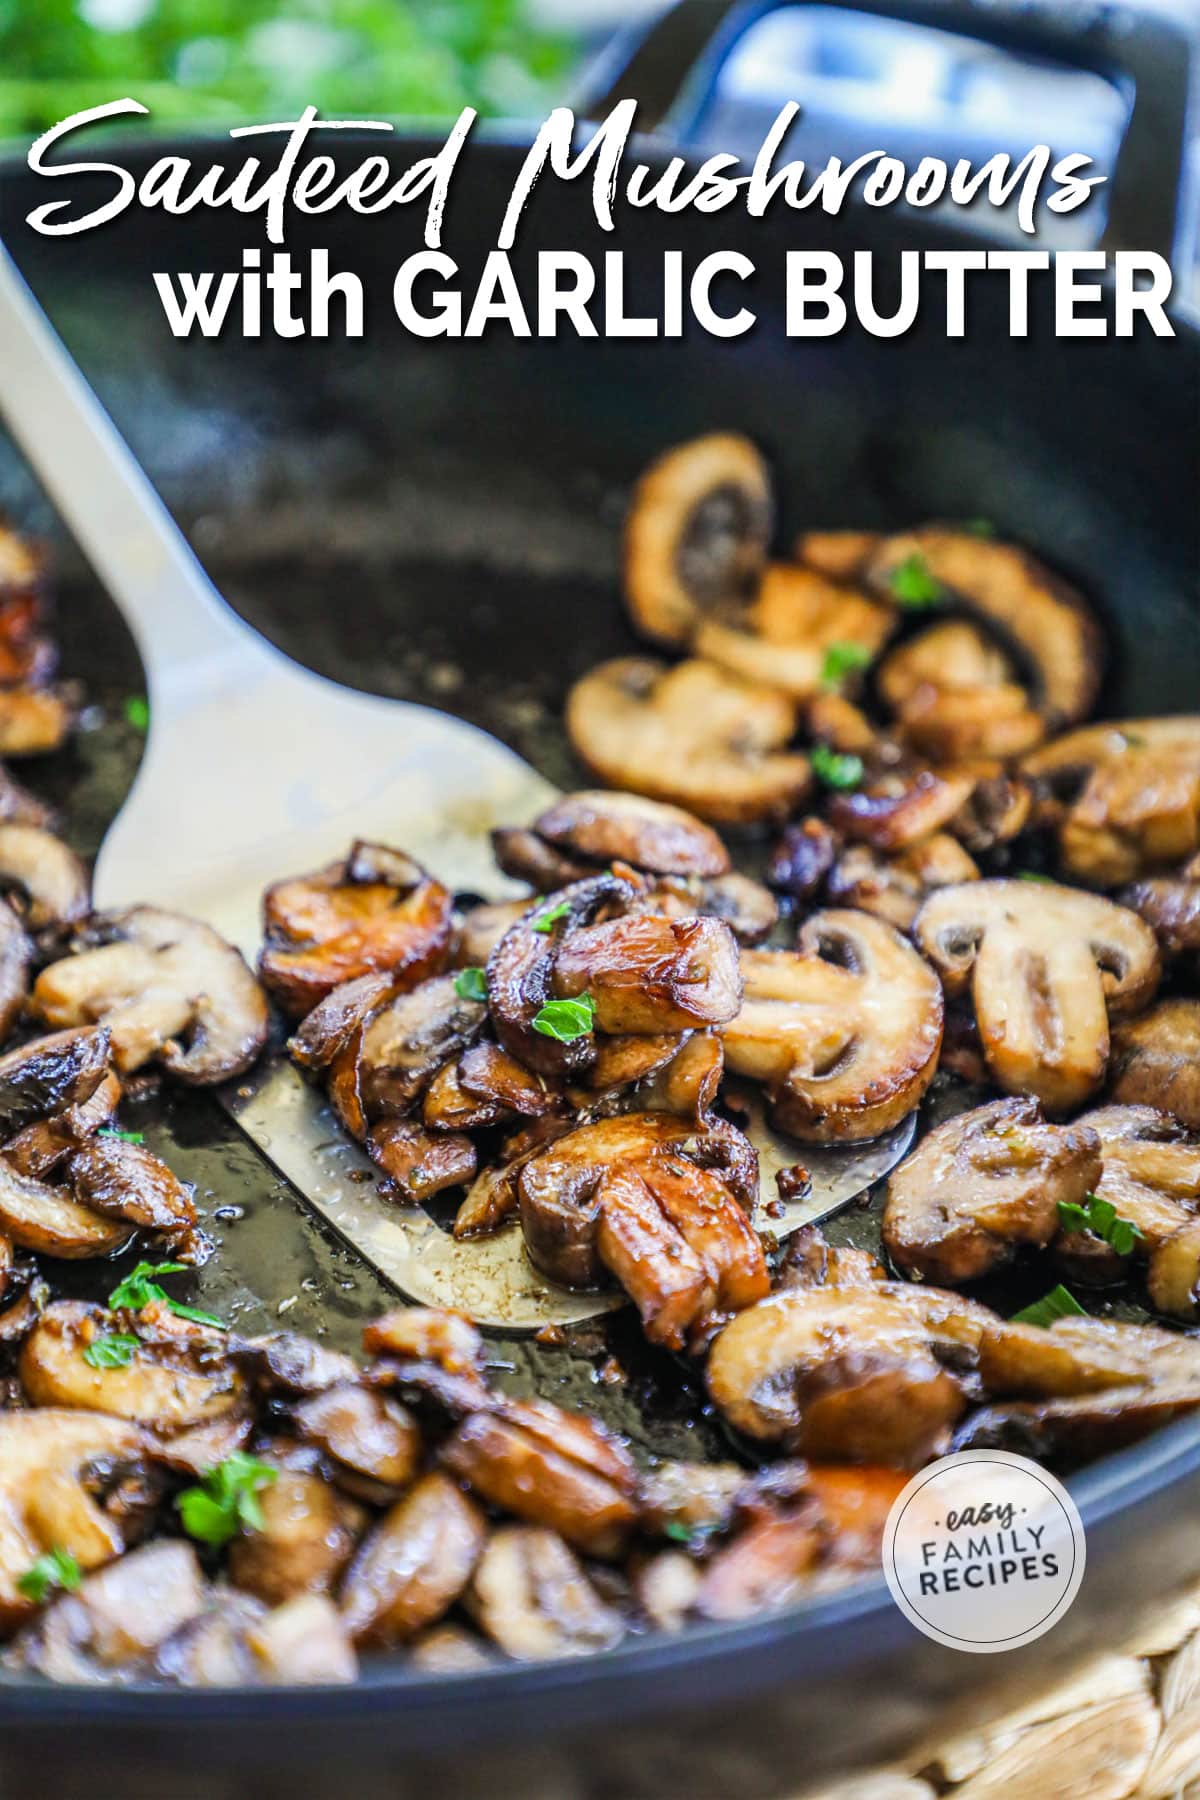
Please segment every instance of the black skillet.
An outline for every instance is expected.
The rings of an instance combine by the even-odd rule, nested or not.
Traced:
[[[171,340],[152,292],[154,269],[236,268],[259,227],[221,213],[183,221],[131,215],[93,235],[47,241],[22,224],[47,191],[16,164],[0,172],[0,228],[52,317],[229,597],[271,637],[314,667],[362,686],[451,708],[495,731],[561,784],[575,779],[557,720],[566,684],[600,657],[631,648],[616,581],[620,513],[630,480],[661,447],[718,425],[746,430],[772,454],[784,500],[781,543],[803,524],[898,527],[926,517],[985,517],[1062,568],[1103,608],[1114,647],[1104,710],[1129,713],[1195,708],[1200,682],[1196,512],[1200,338],[1179,319],[1174,339],[1056,341],[1040,304],[1027,342],[1009,340],[1005,295],[981,283],[965,340],[947,342],[933,310],[897,345],[848,332],[820,343],[785,340],[777,270],[785,247],[896,249],[967,242],[928,220],[887,213],[621,220],[634,304],[651,306],[661,250],[742,249],[758,263],[757,330],[735,343],[547,340],[416,341],[390,323],[391,272],[420,241],[414,218],[296,220],[289,247],[324,245],[367,284],[370,329],[365,341]],[[0,1794],[303,1794],[776,1795],[796,1790],[816,1772],[891,1752],[954,1703],[995,1704],[998,1684],[1043,1684],[1060,1665],[1122,1632],[1141,1606],[1200,1572],[1200,1434],[1185,1425],[1085,1472],[1075,1484],[1088,1529],[1088,1576],[1068,1620],[1016,1659],[959,1656],[914,1634],[878,1583],[750,1624],[640,1641],[596,1660],[435,1679],[377,1658],[357,1688],[319,1693],[75,1691],[0,1679]],[[195,1297],[251,1330],[285,1322],[346,1346],[391,1295],[309,1219],[298,1201],[203,1097],[167,1097],[137,1121],[197,1192],[223,1242]],[[137,658],[115,611],[62,542],[61,632],[68,671],[85,681],[98,713],[69,752],[31,773],[65,805],[74,841],[92,850],[134,772],[140,743],[121,706],[141,689]],[[645,1452],[728,1454],[693,1385],[618,1320],[610,1343],[585,1335],[566,1351],[495,1339],[499,1379],[598,1412]],[[1123,38],[1115,17],[1095,8],[1080,58],[1108,71],[1138,64],[1139,86],[1127,143],[1148,196],[1144,236],[1115,184],[1110,224],[1141,247],[1163,244],[1182,136],[1180,43],[1159,27]],[[469,146],[447,218],[446,246],[468,271],[490,248],[523,151],[521,142],[494,135]],[[583,192],[546,186],[532,202],[516,263],[525,277],[536,247],[612,248],[586,221]],[[685,52],[658,31],[636,69],[657,121],[724,7],[688,2]],[[1046,8],[988,7],[995,38],[1065,55]],[[53,532],[54,522],[13,453],[0,444],[0,504]],[[111,1285],[109,1268],[54,1272],[60,1290],[99,1293]],[[896,9],[980,31],[973,6]],[[873,1238],[874,1217],[854,1208],[832,1230]],[[202,140],[181,146],[198,164],[230,157],[224,145]],[[617,1386],[597,1379],[611,1349],[627,1373]],[[392,150],[398,167],[433,146],[409,138]],[[136,173],[168,146],[119,153]]]

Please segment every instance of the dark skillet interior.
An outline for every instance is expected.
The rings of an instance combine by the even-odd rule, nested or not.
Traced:
[[[355,685],[449,709],[493,731],[561,785],[577,780],[558,720],[566,686],[596,660],[634,648],[618,597],[619,526],[629,482],[660,448],[717,425],[748,431],[774,458],[782,501],[779,547],[804,525],[899,527],[931,517],[982,517],[1042,554],[1098,602],[1114,647],[1103,710],[1114,714],[1194,709],[1200,687],[1200,612],[1196,603],[1197,341],[1185,332],[1177,341],[1055,341],[1036,302],[1031,340],[1010,342],[1004,288],[972,287],[967,339],[945,340],[933,283],[923,321],[898,344],[847,333],[807,344],[784,339],[778,274],[786,247],[876,248],[885,271],[898,248],[927,242],[891,213],[832,221],[809,214],[764,220],[629,217],[622,227],[634,311],[651,310],[660,251],[742,248],[758,262],[757,329],[737,342],[519,341],[495,326],[477,343],[406,339],[390,317],[391,273],[420,243],[417,217],[295,219],[287,243],[300,263],[311,244],[328,246],[333,268],[357,268],[368,288],[365,341],[171,340],[152,290],[153,269],[237,268],[259,225],[229,215],[128,217],[82,238],[39,240],[22,223],[46,187],[12,169],[0,175],[1,229],[59,328],[171,504],[227,597],[273,640],[311,666]],[[147,1101],[134,1124],[196,1188],[222,1249],[195,1283],[197,1299],[250,1330],[286,1324],[352,1349],[362,1323],[393,1296],[309,1218],[296,1198],[203,1095]],[[912,1675],[914,1638],[887,1607],[846,1601],[654,1650],[619,1652],[586,1669],[546,1674],[542,1691],[599,1695],[596,1705],[640,1705],[637,1657],[653,1658],[660,1705],[682,1700],[681,1670],[723,1666],[724,1693],[806,1666],[814,1702],[828,1666],[901,1646]],[[607,1335],[584,1330],[566,1351],[496,1338],[499,1379],[596,1412],[643,1450],[704,1457],[729,1451],[692,1381],[621,1318]],[[107,599],[63,543],[59,622],[67,672],[84,680],[95,709],[70,752],[26,772],[61,802],[78,848],[93,851],[135,770],[141,741],[121,710],[143,681],[133,645]],[[469,148],[448,215],[446,248],[469,268],[491,247],[519,156],[496,144]],[[518,273],[537,247],[613,248],[585,223],[588,195],[580,188],[539,191],[528,212]],[[1196,1454],[1186,1431],[1177,1456],[1141,1450],[1086,1478],[1083,1491],[1108,1511],[1153,1467],[1152,1489],[1187,1472]],[[936,1696],[987,1673],[922,1645],[923,1688],[898,1710],[909,1725]],[[18,459],[0,444],[0,506],[53,533],[56,525]],[[60,1291],[100,1296],[112,1285],[112,1265],[63,1270]],[[1057,1640],[1065,1653],[1104,1603],[1097,1575]],[[877,1244],[875,1216],[856,1206],[830,1232]],[[505,1671],[493,1692],[533,1693],[531,1671]],[[900,1728],[891,1702],[858,1739]],[[425,1681],[410,1683],[428,1722],[438,1714]],[[101,1718],[120,1697],[74,1698]],[[377,1663],[368,1686],[394,1683],[395,1665]],[[516,1699],[475,1711],[496,1726]],[[393,152],[400,164],[432,147],[411,143]],[[1139,1587],[1167,1586],[1181,1571],[1162,1571]],[[610,1354],[623,1372],[611,1383],[600,1375]],[[818,1703],[824,1742],[840,1735]],[[222,149],[188,146],[199,164]],[[256,1717],[280,1698],[253,1696]],[[163,1700],[175,1719],[194,1703]]]

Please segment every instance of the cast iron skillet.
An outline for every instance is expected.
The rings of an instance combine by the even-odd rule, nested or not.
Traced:
[[[661,250],[742,249],[758,263],[757,329],[741,341],[549,340],[415,341],[390,323],[390,276],[421,234],[415,218],[296,220],[288,244],[298,259],[319,244],[367,285],[369,334],[363,341],[171,340],[152,291],[154,269],[238,268],[258,221],[131,216],[84,238],[38,239],[22,222],[46,188],[16,165],[0,173],[2,231],[68,341],[230,597],[271,637],[317,668],[364,686],[449,707],[494,729],[560,783],[575,778],[555,718],[566,684],[598,658],[630,648],[617,593],[618,526],[628,483],[656,450],[716,424],[749,431],[774,457],[785,502],[781,544],[803,524],[898,527],[929,516],[985,517],[1062,568],[1103,608],[1114,644],[1105,711],[1194,709],[1200,681],[1195,498],[1200,340],[1182,321],[1173,340],[1054,340],[1040,304],[1029,341],[1009,341],[1005,295],[981,284],[964,341],[947,342],[933,310],[898,344],[847,333],[818,343],[785,340],[778,273],[786,247],[874,248],[881,263],[901,248],[964,241],[895,212],[842,216],[622,218],[632,309],[650,309]],[[1030,1684],[1125,1628],[1142,1605],[1200,1572],[1192,1510],[1200,1496],[1200,1433],[1184,1425],[1084,1473],[1075,1486],[1088,1529],[1088,1576],[1068,1620],[1020,1657],[967,1658],[916,1636],[876,1583],[762,1621],[641,1642],[587,1661],[433,1678],[377,1658],[353,1690],[214,1693],[67,1690],[0,1681],[0,1793],[132,1795],[355,1794],[752,1796],[788,1793],[821,1770],[889,1752],[955,1703],[994,1704],[999,1684]],[[197,1190],[224,1244],[195,1287],[206,1303],[251,1330],[286,1321],[346,1346],[389,1295],[312,1221],[205,1098],[174,1096],[136,1121]],[[61,625],[69,671],[84,678],[104,714],[38,782],[64,798],[75,843],[92,849],[132,775],[139,744],[120,707],[141,682],[136,656],[112,608],[64,542]],[[723,1440],[686,1377],[617,1326],[624,1385],[597,1384],[598,1344],[552,1353],[496,1339],[502,1381],[596,1410],[644,1451],[720,1455]],[[470,145],[447,218],[446,247],[469,272],[490,248],[524,148],[502,136]],[[613,248],[586,220],[582,192],[548,187],[533,200],[516,263],[524,280],[537,247]],[[0,505],[51,530],[55,524],[14,453],[0,445]],[[206,162],[233,158],[220,142],[122,149],[135,174],[170,147]],[[110,1272],[70,1271],[73,1292],[108,1289]],[[436,145],[412,139],[393,147],[398,168]],[[873,1220],[852,1212],[835,1229],[873,1234]]]

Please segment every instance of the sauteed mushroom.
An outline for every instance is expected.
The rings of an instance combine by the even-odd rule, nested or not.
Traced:
[[[658,1034],[725,1022],[736,1016],[742,996],[736,941],[728,927],[716,920],[696,918],[674,921],[650,914],[636,914],[567,931],[554,964],[553,986],[556,996],[571,998],[590,993],[595,1006],[595,1029],[612,1034]]]
[[[1081,1205],[1100,1183],[1101,1149],[1099,1137],[1090,1128],[1046,1125],[1034,1100],[1001,1100],[954,1117],[935,1128],[889,1178],[882,1227],[883,1242],[894,1263],[910,1276],[949,1286],[977,1279],[1013,1256],[1019,1246],[1045,1247],[1059,1229],[1058,1203]]]
[[[284,1466],[278,1469],[275,1482],[263,1489],[258,1500],[262,1524],[234,1540],[229,1551],[229,1573],[234,1585],[274,1607],[303,1594],[330,1594],[336,1587],[354,1551],[363,1518],[362,1511],[317,1474]]]
[[[62,1595],[22,1633],[12,1650],[22,1666],[56,1681],[95,1683],[118,1678],[129,1666],[142,1664],[173,1634],[203,1614],[210,1598],[193,1548],[180,1540],[159,1540],[135,1550],[88,1576],[76,1593]]]
[[[79,952],[50,965],[36,980],[30,1005],[35,1014],[49,1025],[65,1027],[103,1022],[109,1030],[114,1060],[121,1073],[132,1072],[157,1059],[173,1077],[192,1085],[205,1085],[232,1078],[248,1069],[263,1049],[268,1032],[268,1010],[263,993],[238,952],[205,923],[152,907],[135,907],[123,912],[95,915],[81,933]]]
[[[265,893],[263,906],[266,941],[258,965],[263,982],[285,1010],[293,1016],[301,1016],[341,984],[370,973],[389,973],[396,987],[413,987],[440,969],[448,957],[452,934],[452,902],[448,891],[408,856],[384,846],[360,841],[352,845],[348,857],[312,874],[276,883]]]
[[[65,694],[50,688],[18,687],[0,689],[0,757],[18,757],[45,754],[60,748],[71,731],[73,712]]]
[[[493,1533],[477,1566],[465,1602],[482,1630],[509,1656],[521,1660],[580,1655],[612,1647],[625,1633],[620,1615],[602,1600],[576,1556],[555,1532],[530,1526],[505,1526]]]
[[[761,456],[748,440],[734,434],[711,434],[670,451],[656,461],[638,483],[627,519],[624,552],[625,589],[635,625],[646,635],[672,646],[687,644],[703,611],[743,600],[755,590],[764,565],[772,528],[773,506],[769,477]]]
[[[7,1038],[21,1014],[27,999],[30,968],[33,957],[33,948],[14,911],[5,901],[0,900],[0,1041]]]
[[[845,836],[862,841],[883,852],[893,852],[912,847],[947,827],[962,811],[972,795],[975,783],[971,774],[942,776],[931,770],[889,773],[853,792],[835,794],[828,805],[830,823]]]
[[[44,1116],[62,1113],[89,1100],[101,1085],[110,1066],[110,1037],[104,1028],[91,1026],[54,1033],[22,1046],[0,1058],[0,1132],[6,1134]]]
[[[1112,887],[1173,867],[1200,849],[1200,717],[1185,716],[1100,723],[1068,734],[1023,760],[1022,769],[1042,790],[1042,816],[1057,827],[1060,857],[1067,872],[1094,886]]]
[[[735,823],[782,817],[803,799],[811,784],[808,759],[785,748],[797,724],[794,704],[775,689],[749,683],[704,661],[687,661],[672,668],[644,658],[626,658],[600,665],[575,684],[567,700],[566,721],[571,743],[584,762],[602,781],[684,806],[710,820]]]
[[[699,618],[691,643],[693,652],[745,679],[778,688],[794,698],[805,699],[820,693],[830,654],[848,643],[869,662],[886,641],[896,623],[894,609],[802,565],[773,564],[765,570],[757,593],[749,604],[732,613],[716,611]]]
[[[937,889],[981,878],[977,865],[961,844],[947,833],[939,832],[901,852],[886,857],[866,844],[853,844],[839,855],[827,879],[827,895],[834,904],[866,911],[905,933],[909,932],[925,899]]]
[[[1005,1091],[1034,1095],[1049,1111],[1066,1111],[1087,1099],[1103,1081],[1109,1054],[1109,1020],[1144,1008],[1157,988],[1160,964],[1152,933],[1137,916],[1099,897],[1049,883],[994,880],[944,888],[927,900],[913,927],[915,940],[941,974],[949,996],[960,994],[970,983],[983,1050],[993,1077]]]
[[[48,831],[33,824],[0,823],[0,887],[16,890],[27,926],[34,932],[47,930],[62,931],[78,923],[89,912],[90,884],[85,868],[75,853]]]
[[[652,874],[712,877],[727,873],[731,866],[728,852],[715,831],[681,808],[644,798],[641,794],[582,789],[555,802],[534,821],[531,831],[567,858],[607,867],[618,861]],[[558,887],[588,871],[582,870],[552,883]],[[525,871],[510,867],[498,856],[507,873],[521,874]]]
[[[1151,1256],[1151,1275],[1157,1248],[1186,1226],[1200,1205],[1200,1144],[1188,1138],[1173,1117],[1149,1107],[1108,1105],[1082,1116],[1074,1129],[1094,1132],[1100,1141],[1103,1167],[1099,1181],[1093,1184],[1096,1198],[1115,1207],[1117,1217],[1136,1228],[1138,1237],[1132,1249]],[[1129,1260],[1106,1241],[1079,1232],[1064,1234],[1058,1242],[1059,1255],[1074,1259],[1075,1272],[1095,1278],[1116,1278]]]
[[[1200,1001],[1184,999],[1164,999],[1142,1016],[1119,1025],[1113,1035],[1111,1100],[1124,1104],[1156,1106],[1173,1115],[1188,1129],[1200,1131]]]
[[[1147,1276],[1148,1295],[1154,1310],[1168,1316],[1193,1322],[1200,1311],[1200,1220],[1194,1218],[1164,1240],[1151,1252]]]
[[[114,1219],[70,1197],[66,1192],[32,1176],[22,1175],[5,1155],[0,1154],[0,1231],[22,1248],[64,1260],[82,1260],[111,1254],[128,1241],[135,1228],[123,1220]]]
[[[1030,702],[1003,650],[970,622],[955,620],[936,624],[892,650],[880,666],[877,679],[878,692],[895,715],[900,737],[912,748],[943,763],[978,755],[1003,758],[1021,755],[1043,741],[1047,723]]]
[[[447,1475],[434,1471],[423,1476],[368,1534],[347,1572],[341,1591],[341,1612],[347,1628],[356,1642],[384,1645],[406,1640],[444,1615],[464,1591],[482,1551],[487,1531],[482,1512]]]
[[[1167,963],[1186,962],[1193,968],[1200,966],[1200,854],[1174,875],[1136,882],[1119,893],[1118,902],[1141,916],[1155,933],[1164,959]]]
[[[722,1032],[729,1068],[765,1083],[773,1117],[780,1129],[808,1142],[857,1142],[882,1134],[915,1108],[935,1075],[941,1041],[943,1013],[941,988],[925,961],[888,925],[862,912],[828,910],[809,917],[798,936],[796,952],[744,951],[741,956],[746,995],[740,1013]]]
[[[40,1407],[69,1407],[131,1420],[167,1438],[245,1409],[245,1382],[228,1355],[221,1333],[182,1321],[161,1309],[147,1309],[130,1321],[115,1318],[103,1309],[80,1302],[58,1301],[49,1306],[22,1348],[19,1367],[22,1384],[31,1403]],[[87,1352],[116,1333],[138,1340],[128,1347],[128,1361],[88,1360]]]
[[[929,584],[1000,633],[1028,665],[1035,687],[1034,699],[1050,730],[1059,730],[1084,718],[1095,701],[1102,667],[1102,643],[1098,627],[1084,599],[1025,550],[992,539],[943,527],[931,526],[881,540],[866,569],[866,583],[884,596],[895,594],[898,570],[918,568]]]
[[[804,532],[795,540],[794,553],[796,560],[813,568],[835,581],[854,581],[860,579],[880,540],[880,533],[862,530],[842,529]]]
[[[389,1490],[401,1490],[413,1480],[418,1472],[421,1450],[420,1436],[413,1417],[396,1401],[351,1382],[342,1382],[305,1399],[293,1412],[293,1422],[303,1438],[321,1448],[338,1466],[338,1478],[367,1498],[389,1497]]]

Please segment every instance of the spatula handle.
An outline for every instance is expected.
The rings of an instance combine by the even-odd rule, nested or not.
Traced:
[[[164,690],[194,689],[225,681],[234,668],[244,674],[247,662],[273,658],[275,653],[221,598],[160,497],[66,349],[5,248],[0,243],[0,415],[132,630],[147,671],[151,703],[175,698]]]

